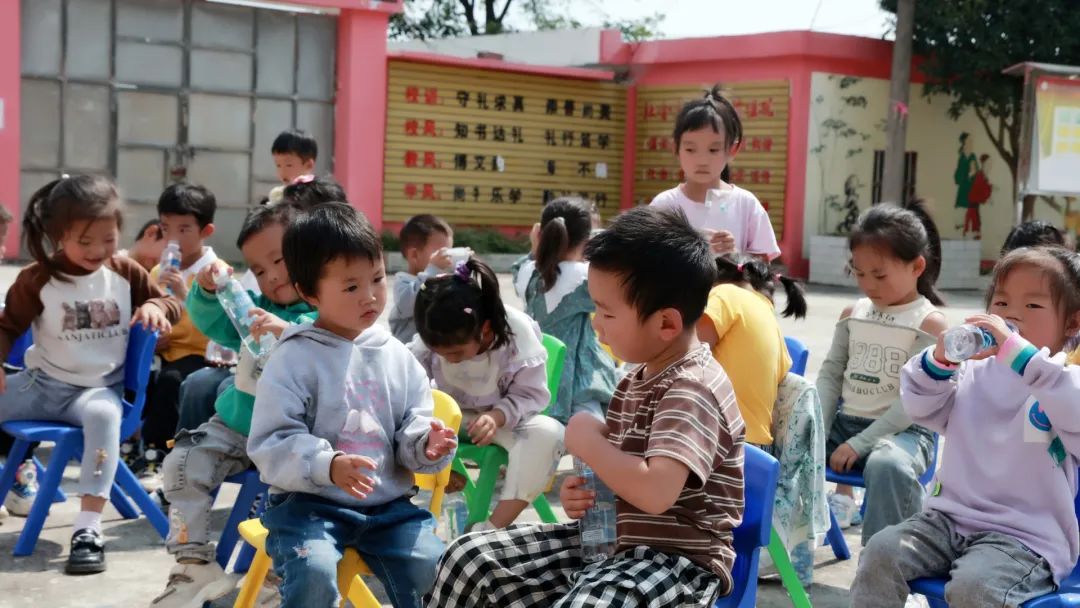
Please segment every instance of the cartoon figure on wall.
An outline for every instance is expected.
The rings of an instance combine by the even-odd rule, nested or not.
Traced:
[[[843,220],[834,227],[835,234],[849,234],[857,221],[860,212],[858,190],[864,186],[855,174],[850,174],[844,184],[844,202],[841,204],[835,203],[831,204],[833,208],[845,214]]]
[[[981,224],[980,207],[989,202],[993,188],[988,179],[989,162],[991,157],[987,154],[982,154],[978,159],[978,166],[968,193],[968,207],[965,217],[962,235],[966,238],[970,232],[975,240],[979,240],[981,236]]]
[[[954,176],[954,181],[958,187],[955,201],[956,215],[956,230],[961,231],[967,218],[967,210],[969,206],[969,193],[978,168],[978,161],[972,150],[972,141],[969,133],[963,131],[959,137],[960,144],[958,161]]]

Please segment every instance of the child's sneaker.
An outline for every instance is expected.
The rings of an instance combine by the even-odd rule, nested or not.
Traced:
[[[137,472],[137,468],[141,459],[141,453],[138,442],[132,441],[125,441],[120,443],[119,457],[133,472]]]
[[[165,591],[151,602],[151,608],[201,608],[204,603],[218,599],[228,594],[235,587],[236,579],[228,576],[215,561],[204,564],[192,564],[178,563],[171,570]]]
[[[37,470],[32,460],[27,460],[17,469],[15,481],[3,504],[11,515],[26,517],[29,513],[32,507],[38,491]]]
[[[146,449],[143,456],[141,470],[137,474],[141,487],[148,493],[154,493],[163,486],[164,481],[163,477],[162,464],[165,453],[161,450],[156,449],[151,447]]]
[[[8,512],[6,508],[3,504],[0,504],[0,519],[4,519],[8,516]]]
[[[828,503],[841,529],[846,529],[850,527],[855,516],[858,512],[858,507],[852,498],[841,494],[833,493],[828,496]]]

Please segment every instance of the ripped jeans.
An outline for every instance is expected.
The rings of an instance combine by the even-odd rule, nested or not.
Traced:
[[[408,495],[384,504],[368,507],[348,507],[311,494],[289,493],[269,495],[267,510],[262,517],[262,522],[269,532],[266,547],[277,574],[283,578],[281,590],[283,608],[330,608],[338,606],[340,599],[337,582],[337,565],[346,547],[354,547],[384,587],[395,608],[420,608],[423,597],[433,586],[438,561],[445,548],[435,533],[436,522],[431,513],[412,504]]]

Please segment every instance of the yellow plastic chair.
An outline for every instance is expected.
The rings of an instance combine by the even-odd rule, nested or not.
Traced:
[[[245,577],[234,608],[252,608],[267,576],[272,561],[266,552],[265,545],[268,532],[259,519],[250,519],[239,524],[238,528],[241,536],[256,549],[256,554]],[[348,547],[338,565],[338,586],[344,607],[346,598],[355,608],[378,608],[382,606],[361,578],[373,574],[355,549]],[[415,474],[415,482],[418,487],[432,492],[429,510],[437,517],[440,511],[451,469],[449,465],[436,474]],[[461,422],[461,412],[455,401],[445,393],[435,390],[433,394],[434,416],[457,433]]]

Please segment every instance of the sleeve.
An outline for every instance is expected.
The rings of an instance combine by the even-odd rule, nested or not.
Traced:
[[[240,336],[216,296],[205,291],[196,283],[189,292],[186,302],[187,308],[191,319],[196,328],[209,339],[220,345],[235,351],[239,351],[241,344]]]
[[[420,364],[410,356],[407,362],[407,393],[404,400],[404,410],[395,433],[395,449],[397,461],[407,469],[421,473],[436,473],[443,469],[453,458],[453,453],[435,461],[428,459],[425,453],[433,414],[433,401],[429,381]]]
[[[334,485],[330,478],[330,464],[337,453],[328,440],[313,435],[305,420],[305,413],[313,397],[307,387],[301,386],[300,375],[290,368],[297,361],[286,352],[270,358],[257,385],[251,427],[247,445],[248,455],[260,472],[263,480],[274,487],[290,492],[318,493],[320,489]]]
[[[849,445],[861,456],[868,454],[879,439],[889,435],[901,432],[910,427],[913,422],[905,410],[902,397],[894,400],[886,412],[861,432],[848,440]],[[921,331],[913,347],[918,353],[935,345],[937,339]]]
[[[40,294],[43,287],[48,281],[48,274],[39,264],[33,264],[21,270],[6,295],[4,308],[0,318],[0,361],[6,361],[14,342],[29,330],[34,320],[41,314],[44,309]]]
[[[780,256],[781,252],[778,246],[775,233],[766,210],[757,198],[753,197],[754,206],[747,223],[746,230],[747,242],[744,247],[745,251],[753,254],[766,255],[770,261]]]
[[[677,207],[674,197],[671,194],[671,189],[660,193],[655,196],[650,203],[649,206],[654,206],[660,208],[672,208]]]
[[[416,297],[426,278],[422,272],[420,275],[415,276],[404,273],[398,273],[395,277],[393,288],[394,310],[391,316],[395,318],[413,318],[414,312]]]
[[[822,418],[826,436],[828,436],[839,405],[842,391],[843,379],[848,362],[849,334],[848,319],[842,319],[836,324],[832,343],[819,371],[816,384],[821,404]]]
[[[713,324],[719,341],[724,337],[736,320],[736,314],[723,296],[724,289],[713,289],[708,297],[706,307],[704,312]]]
[[[535,268],[535,261],[528,255],[524,255],[513,263],[511,267],[511,271],[512,283],[519,298],[525,300],[528,285]]]
[[[1047,349],[1038,350],[1015,332],[1000,348],[992,363],[999,373],[1016,373],[1030,390],[1051,423],[1052,432],[1060,439],[1066,451],[1074,457],[1080,458],[1080,405],[1076,397],[1080,392],[1080,367],[1062,365],[1060,358],[1051,358]]]
[[[901,400],[906,411],[913,422],[941,434],[946,433],[949,417],[954,406],[957,387],[956,383],[951,381],[959,366],[949,363],[942,363],[934,359],[932,347],[928,347],[906,363],[901,373]]]
[[[131,298],[133,310],[145,304],[152,304],[160,308],[171,323],[175,323],[179,321],[183,313],[183,304],[173,296],[167,295],[159,285],[153,280],[145,269],[129,258],[114,256],[113,261],[115,270],[128,280],[131,287]]]
[[[729,384],[723,403],[718,403],[712,393],[702,384],[686,379],[680,379],[675,381],[660,399],[653,416],[652,424],[648,431],[645,459],[661,456],[673,459],[686,465],[694,477],[687,480],[687,488],[702,489],[711,474],[716,458],[724,458],[734,448],[735,438],[731,432],[730,421],[722,414],[737,409],[734,393]]]
[[[493,408],[503,413],[506,419],[506,427],[514,428],[522,421],[542,412],[549,404],[551,397],[547,384],[546,366],[543,360],[534,364],[524,366],[511,374],[506,383],[506,394]]]

